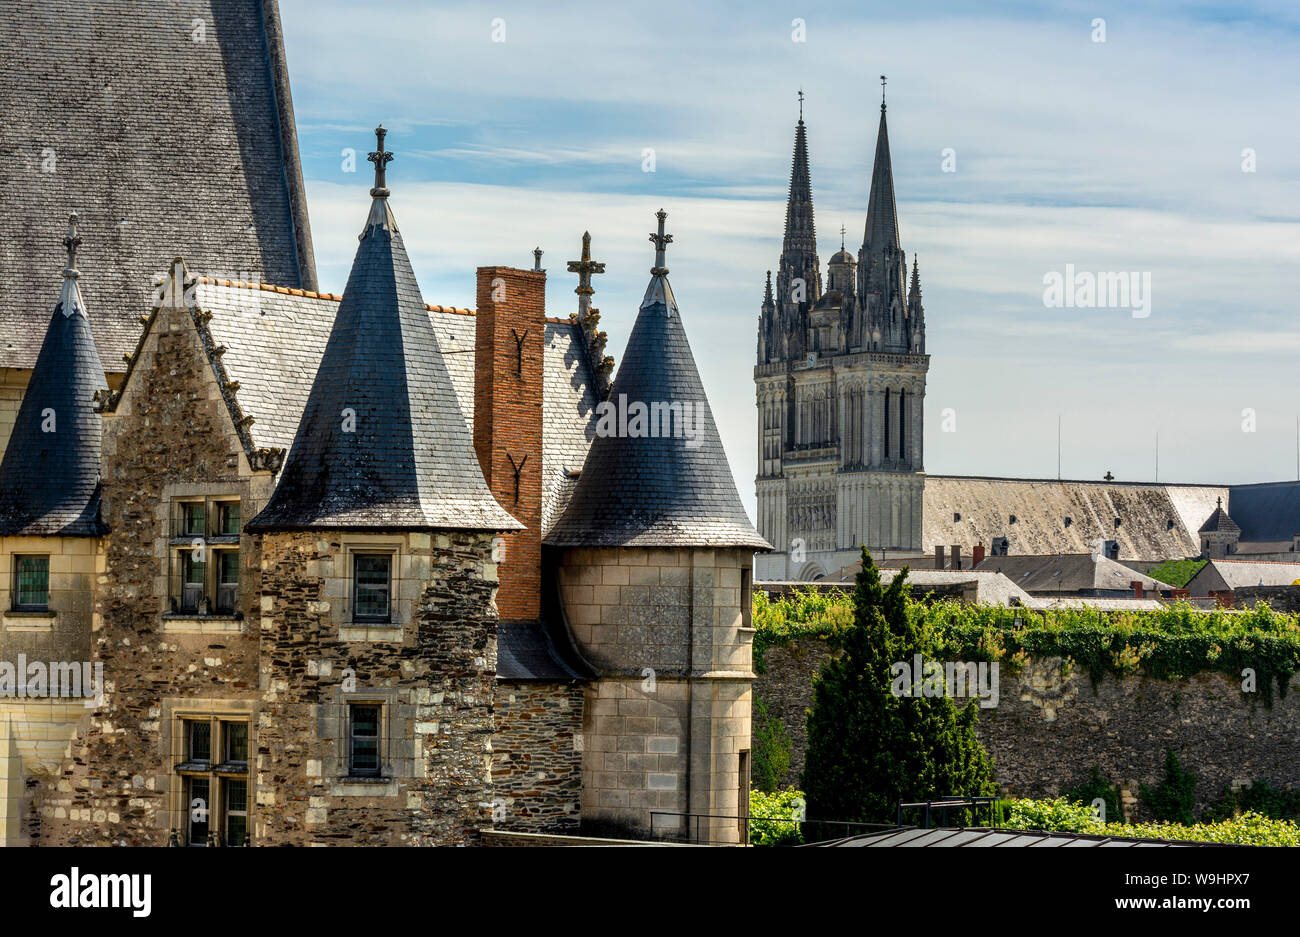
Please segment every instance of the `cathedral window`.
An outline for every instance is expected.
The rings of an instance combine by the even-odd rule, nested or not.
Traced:
[[[49,602],[49,555],[19,555],[15,557],[13,607],[14,611],[47,611]]]

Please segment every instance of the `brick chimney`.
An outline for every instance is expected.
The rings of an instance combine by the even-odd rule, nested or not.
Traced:
[[[945,570],[945,548],[941,545],[939,545],[934,547],[935,555],[935,564],[934,568],[937,570]]]
[[[1133,580],[1130,584],[1133,590],[1133,597],[1136,599],[1144,599],[1144,593],[1143,582],[1140,580]]]
[[[501,620],[533,620],[540,616],[542,466],[542,398],[545,333],[545,271],[495,266],[477,268],[473,442],[487,485],[502,506],[527,529],[503,534],[499,570],[500,583],[496,600]]]
[[[962,568],[961,563],[961,549],[960,545],[953,545],[950,547],[951,561],[951,568],[954,570],[959,570]]]
[[[973,569],[979,566],[979,564],[985,559],[985,548],[982,542],[974,546],[972,553],[972,561],[971,568]]]

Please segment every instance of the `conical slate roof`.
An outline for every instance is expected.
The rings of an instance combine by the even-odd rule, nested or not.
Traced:
[[[546,537],[546,544],[565,547],[678,546],[772,548],[754,529],[743,510],[664,267],[664,248],[672,237],[663,233],[665,213],[660,211],[658,235],[650,235],[657,246],[656,264],[609,396],[597,410],[597,432],[567,508]],[[678,406],[690,418],[637,419],[638,403],[648,408],[655,404]]]
[[[442,354],[388,201],[383,168],[392,155],[383,150],[384,129],[378,128],[379,148],[369,158],[377,164],[371,208],[338,312],[279,483],[267,507],[248,524],[249,531],[280,529],[470,529],[504,531],[523,527],[495,501],[484,480]]]
[[[1239,534],[1241,530],[1239,526],[1222,507],[1222,499],[1219,497],[1215,510],[1198,530],[1199,533],[1214,532],[1221,532]]]
[[[891,160],[888,141],[885,106],[882,102],[881,113],[864,236],[864,247],[874,254],[890,248],[900,249],[899,234]]]
[[[0,468],[0,535],[100,536],[108,530],[99,517],[100,490],[101,418],[94,408],[94,394],[108,386],[90,329],[86,306],[78,289],[75,253],[80,241],[76,230],[77,215],[72,214],[65,243],[67,258],[61,295],[48,326]]]

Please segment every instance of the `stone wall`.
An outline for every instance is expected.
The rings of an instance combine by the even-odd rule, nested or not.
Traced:
[[[495,829],[556,833],[574,833],[579,829],[582,780],[581,734],[584,693],[581,685],[550,683],[498,683],[494,719],[496,734],[493,740],[493,816]]]
[[[1094,765],[1135,795],[1141,784],[1156,785],[1162,778],[1166,749],[1175,750],[1184,766],[1199,775],[1195,794],[1201,807],[1218,799],[1233,783],[1267,781],[1275,787],[1300,786],[1300,676],[1293,678],[1287,696],[1268,703],[1263,692],[1242,694],[1240,680],[1219,673],[1204,673],[1180,682],[1137,676],[1119,679],[1107,675],[1094,687],[1088,674],[1077,669],[1063,678],[1059,659],[1034,660],[1016,677],[1001,668],[998,707],[979,710],[979,737],[994,758],[996,778],[1003,793],[1018,797],[1051,797],[1083,782]],[[811,704],[811,676],[830,655],[825,642],[815,638],[806,638],[765,652],[766,670],[755,682],[755,696],[781,717],[794,743],[790,769],[782,783],[797,785],[806,746],[803,714]]]
[[[417,595],[395,595],[394,604],[410,604],[382,638],[373,625],[364,639],[350,641],[331,620],[331,600],[324,586],[347,556],[346,532],[264,534],[261,674],[262,698],[256,736],[258,786],[253,821],[254,841],[264,844],[441,845],[470,843],[492,821],[491,743],[496,661],[495,571],[490,533],[405,534],[395,562],[423,584]],[[348,769],[348,706],[355,703],[379,704],[381,778],[354,779]]]
[[[101,625],[92,635],[92,657],[103,664],[106,682],[105,703],[86,717],[70,748],[71,756],[40,789],[41,844],[164,845],[185,816],[174,773],[176,712],[188,709],[204,712],[233,704],[250,711],[257,693],[257,639],[247,613],[258,590],[258,562],[252,537],[241,539],[240,612],[213,634],[202,623],[166,622],[169,529],[165,490],[178,482],[216,486],[240,498],[245,518],[258,509],[270,478],[251,473],[190,310],[179,306],[159,309],[136,362],[135,372],[114,412],[104,414],[103,515],[111,531],[105,540],[104,573],[96,590],[94,611]]]

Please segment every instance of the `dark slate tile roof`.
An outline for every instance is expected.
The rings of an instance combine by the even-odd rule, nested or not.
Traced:
[[[503,621],[498,622],[498,653],[497,676],[499,680],[525,682],[582,681],[593,679],[596,674],[577,651],[567,633],[546,621]]]
[[[766,550],[772,548],[753,528],[741,504],[664,268],[658,266],[650,282],[608,399],[609,405],[664,402],[700,407],[702,430],[694,447],[685,436],[638,437],[597,433],[565,513],[546,534],[545,543],[557,546],[735,546]]]
[[[99,517],[100,487],[101,417],[93,408],[95,392],[107,387],[75,270],[66,270],[62,291],[44,334],[27,392],[24,396],[0,468],[0,535],[98,536],[107,530]],[[47,293],[53,278],[46,276]]]
[[[117,0],[6,0],[0,53],[0,189],[5,197],[0,217],[0,367],[31,368],[36,360],[49,301],[49,273],[62,268],[61,223],[69,211],[78,210],[86,246],[79,259],[88,276],[83,288],[100,357],[114,373],[124,370],[122,355],[133,351],[141,329],[137,314],[147,307],[151,278],[182,252],[195,273],[249,279],[236,271],[250,271],[266,282],[314,288],[315,276],[278,13],[274,0],[188,0],[184,4]],[[194,42],[194,19],[204,21],[203,42]]]
[[[221,359],[230,378],[240,385],[235,395],[243,411],[255,417],[249,431],[255,446],[290,449],[339,306],[338,296],[200,279],[195,291],[198,307],[212,316],[207,324],[216,342],[229,350]],[[594,396],[583,360],[584,340],[580,325],[559,320],[546,323],[543,386],[543,467],[548,482],[543,488],[543,533],[560,514],[576,482],[567,473],[581,468],[594,433]],[[425,306],[458,402],[471,435],[474,409],[474,377],[475,317],[471,310],[442,306]]]
[[[1091,554],[1027,555],[987,556],[976,569],[985,572],[1000,572],[1023,590],[1032,593],[1070,592],[1091,590],[1130,591],[1132,581],[1141,581],[1146,592],[1156,589],[1168,591],[1172,587],[1149,576],[1102,556]]]
[[[1221,502],[1216,507],[1214,511],[1199,529],[1199,533],[1211,532],[1240,533],[1240,528],[1223,508]]]
[[[1300,481],[1284,481],[1271,483],[1231,486],[1227,501],[1232,518],[1240,527],[1242,541],[1290,541],[1294,534],[1300,533]]]
[[[251,530],[310,528],[514,530],[522,526],[495,501],[483,479],[467,426],[384,189],[377,188],[354,262],[331,332],[278,484],[268,505],[247,527]],[[351,413],[355,426],[345,428]]]

